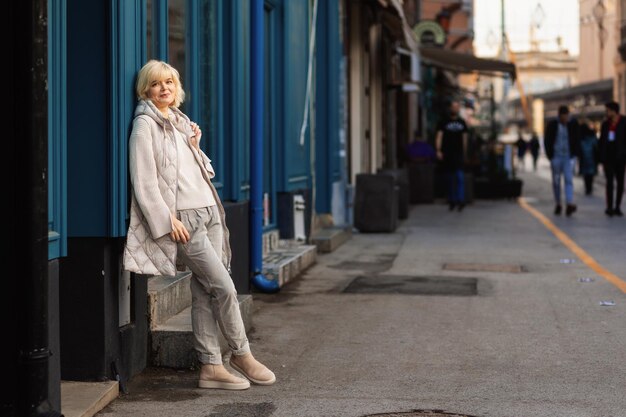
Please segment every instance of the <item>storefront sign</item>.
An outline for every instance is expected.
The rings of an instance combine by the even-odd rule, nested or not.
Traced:
[[[433,21],[421,21],[414,26],[413,30],[418,40],[422,46],[443,46],[446,41],[446,34],[444,30],[437,22]]]

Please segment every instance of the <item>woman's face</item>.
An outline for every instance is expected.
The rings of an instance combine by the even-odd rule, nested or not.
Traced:
[[[168,77],[161,80],[153,80],[150,84],[148,92],[148,96],[158,108],[162,109],[168,107],[174,103],[176,94],[176,86],[172,77]]]

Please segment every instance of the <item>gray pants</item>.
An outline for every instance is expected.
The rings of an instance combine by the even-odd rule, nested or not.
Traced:
[[[190,234],[190,239],[186,244],[178,243],[178,257],[192,272],[191,284],[192,304],[192,325],[195,342],[194,347],[202,364],[222,365],[222,359],[218,331],[221,330],[233,354],[243,355],[251,351],[250,350],[237,298],[237,293],[230,275],[221,260],[223,231],[217,206],[183,210],[178,211],[178,217]]]

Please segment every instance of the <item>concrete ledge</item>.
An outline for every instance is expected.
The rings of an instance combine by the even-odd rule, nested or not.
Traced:
[[[197,366],[197,356],[193,347],[194,343],[191,321],[191,307],[188,307],[162,324],[157,325],[151,332],[151,364],[158,367],[183,368],[193,368]],[[239,305],[244,324],[247,332],[252,328],[252,313],[253,299],[251,295],[238,295]],[[220,332],[220,342],[223,354],[228,353],[228,345]]]
[[[334,251],[352,237],[352,227],[329,227],[317,231],[310,241],[317,246],[318,252],[323,253],[329,253]]]
[[[119,396],[119,385],[117,381],[95,382],[85,382],[61,381],[61,398],[62,412],[65,417],[91,417],[100,411],[116,398]]]
[[[158,325],[165,322],[172,317],[191,305],[191,295],[190,286],[191,272],[179,272],[176,276],[157,276],[149,278],[148,283],[148,309],[150,328],[153,329]]]
[[[311,245],[305,245],[298,243],[293,243],[286,241],[281,241],[281,245],[263,258],[263,274],[269,279],[276,279],[281,287],[288,282],[296,277],[302,272],[315,263],[317,259],[317,246]]]
[[[279,230],[270,230],[263,233],[262,238],[262,256],[265,257],[279,245]]]

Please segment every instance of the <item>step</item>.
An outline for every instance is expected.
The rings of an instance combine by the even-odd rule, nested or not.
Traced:
[[[311,239],[311,242],[317,246],[318,252],[323,253],[329,253],[334,251],[352,237],[352,228],[349,226],[334,226],[332,227],[328,227],[318,230]]]
[[[305,270],[316,262],[317,258],[317,246],[313,245],[307,245],[296,242],[281,240],[275,249],[263,258],[263,273],[267,279],[276,279],[281,287],[296,277]]]
[[[262,236],[262,256],[264,257],[266,256],[279,245],[280,238],[279,237],[279,231],[275,229],[273,230],[265,231]]]
[[[191,305],[191,295],[190,286],[191,272],[190,271],[180,272],[175,276],[155,276],[148,279],[148,309],[150,328],[153,329],[158,325],[164,323],[169,319],[182,311]]]
[[[92,417],[119,396],[119,385],[118,381],[88,382],[61,381],[61,396],[62,414],[66,417]]]
[[[197,367],[197,358],[195,350],[193,348],[193,336],[191,322],[191,307],[188,307],[162,324],[158,324],[151,332],[151,362],[153,366],[175,368],[193,368]],[[253,300],[251,295],[238,295],[239,305],[245,328],[248,333],[252,327],[252,312]],[[220,332],[220,343],[222,347],[222,352],[225,353],[229,350],[227,344]]]

